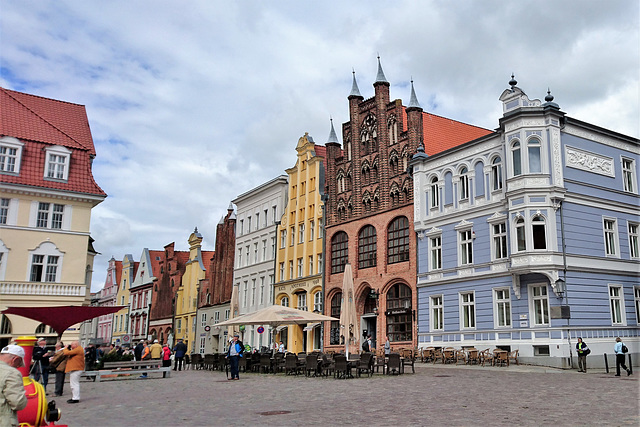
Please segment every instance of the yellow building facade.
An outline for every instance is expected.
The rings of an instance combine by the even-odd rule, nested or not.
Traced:
[[[325,150],[324,146],[316,146],[311,137],[307,133],[299,139],[296,147],[297,159],[295,166],[286,170],[289,177],[288,201],[278,229],[278,247],[276,265],[276,282],[274,286],[274,303],[307,311],[322,311],[323,224],[322,205],[319,185]],[[295,353],[312,351],[321,348],[321,324],[308,325],[293,325],[280,329],[276,339],[283,342],[287,350]]]
[[[186,264],[185,271],[182,277],[181,285],[178,289],[176,296],[174,328],[176,341],[182,338],[187,346],[189,352],[194,352],[196,343],[196,326],[198,293],[200,280],[204,279],[206,274],[206,270],[205,266],[213,255],[212,251],[203,252],[201,248],[203,237],[196,229],[188,238],[189,248],[189,259]]]
[[[113,315],[112,330],[112,343],[119,345],[131,345],[131,335],[129,329],[130,297],[130,291],[131,283],[134,281],[138,264],[134,260],[132,254],[127,254],[123,257],[122,264],[122,273],[116,296],[116,305],[124,307]]]

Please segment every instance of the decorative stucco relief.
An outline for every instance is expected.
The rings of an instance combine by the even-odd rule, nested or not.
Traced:
[[[594,153],[568,146],[565,146],[565,154],[567,167],[571,167],[577,169],[606,176],[615,177],[615,171],[613,167],[613,159],[609,157]]]

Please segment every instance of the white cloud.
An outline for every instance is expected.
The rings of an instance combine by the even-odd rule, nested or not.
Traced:
[[[99,255],[94,266],[94,289],[104,282],[107,261],[112,255],[120,260],[126,252],[138,257],[143,247],[158,249],[175,240],[177,249],[187,249],[187,238],[196,225],[205,238],[205,249],[212,250],[216,225],[232,198],[278,175],[295,163],[295,144],[306,131],[320,144],[326,140],[332,115],[337,129],[348,119],[347,96],[351,87],[351,69],[355,67],[361,94],[372,97],[379,51],[393,98],[409,99],[409,80],[413,77],[418,99],[427,111],[492,129],[496,127],[502,110],[497,99],[514,71],[520,87],[531,97],[543,99],[549,86],[558,104],[569,116],[638,137],[640,48],[638,3],[625,1],[443,1],[265,2],[215,2],[203,1],[133,1],[94,2],[48,1],[4,2],[1,15],[0,84],[4,87],[86,105],[97,153],[93,174],[110,197],[93,210],[92,232]]]

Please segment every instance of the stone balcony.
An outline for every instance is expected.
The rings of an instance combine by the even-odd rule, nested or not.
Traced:
[[[0,295],[14,295],[43,296],[61,296],[82,297],[86,296],[87,288],[86,284],[57,283],[49,282],[8,282],[2,281],[0,284]]]

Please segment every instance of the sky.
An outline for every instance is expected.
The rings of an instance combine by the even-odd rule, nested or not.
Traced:
[[[91,232],[98,255],[94,263],[92,292],[104,287],[108,259],[131,254],[138,261],[144,247],[158,251],[173,241],[177,250],[188,250],[187,239],[196,226],[204,238],[203,250],[214,250],[216,225],[235,197],[281,174],[296,163],[296,141],[307,131],[319,145],[327,141],[332,117],[337,130],[349,119],[347,97],[351,89],[353,69],[363,97],[373,97],[378,55],[390,86],[390,98],[409,103],[411,78],[424,111],[494,130],[503,111],[498,98],[513,75],[530,98],[543,99],[549,88],[562,110],[571,117],[635,137],[640,137],[640,13],[638,1],[545,0],[513,1],[492,0],[300,1],[220,1],[216,0],[164,1],[3,1],[0,16],[0,87],[85,105],[97,153],[93,166],[94,178],[109,196],[92,211]]]

